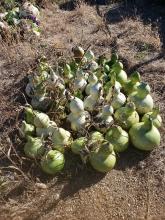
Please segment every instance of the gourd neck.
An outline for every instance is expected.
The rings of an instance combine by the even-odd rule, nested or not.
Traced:
[[[140,98],[145,98],[149,93],[148,92],[144,90],[138,89],[137,92],[137,96]]]
[[[106,155],[107,154],[108,155],[112,153],[113,151],[113,145],[111,144],[107,141],[106,141],[102,143],[101,146],[101,147],[98,152],[101,153],[105,154]]]
[[[159,113],[159,108],[154,108],[152,112],[152,116],[153,118],[157,118],[157,117]]]
[[[140,76],[139,72],[135,71],[137,72],[132,73],[130,77],[131,82],[133,83],[131,84],[137,84],[135,83],[140,82]]]
[[[142,82],[138,87],[137,89],[137,93],[138,97],[143,98],[145,98],[150,92],[150,88],[148,84]]]
[[[123,68],[123,66],[121,62],[117,62],[113,65],[112,70],[113,71],[118,74]]]
[[[130,115],[134,112],[136,108],[134,103],[132,102],[128,103],[126,105],[126,112],[129,116]]]
[[[151,117],[149,117],[149,119],[144,122],[144,126],[147,131],[149,131],[153,129],[154,125],[153,126],[153,121]]]
[[[112,132],[112,136],[115,138],[119,138],[122,133],[122,128],[119,126],[115,126],[111,129],[113,129]]]
[[[92,74],[89,78],[88,80],[91,85],[93,85],[97,83],[98,81],[97,77],[92,73]]]

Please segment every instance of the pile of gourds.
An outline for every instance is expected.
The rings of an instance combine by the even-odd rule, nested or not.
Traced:
[[[37,7],[36,7],[31,3],[27,1],[21,5],[8,10],[8,11],[1,13],[0,14],[0,34],[2,35],[3,33],[10,32],[12,33],[12,30],[14,30],[14,28],[19,28],[19,32],[22,33],[26,33],[28,32],[33,33],[37,36],[39,36],[41,31],[39,25],[40,12],[39,11]]]
[[[154,107],[153,99],[150,93],[150,86],[141,80],[139,72],[134,72],[128,77],[123,68],[123,65],[116,54],[112,54],[111,59],[101,56],[97,58],[91,50],[84,51],[83,48],[77,46],[73,48],[73,57],[68,63],[64,62],[55,67],[50,66],[45,57],[41,57],[36,72],[28,76],[29,80],[25,90],[28,97],[31,103],[25,106],[25,117],[20,129],[20,134],[22,138],[26,139],[26,143],[24,147],[24,151],[27,157],[39,159],[43,171],[49,174],[55,174],[63,169],[65,162],[65,152],[69,151],[80,156],[81,160],[85,163],[90,163],[93,168],[101,172],[108,172],[115,166],[116,160],[116,154],[124,151],[133,146],[138,149],[145,151],[150,151],[159,146],[160,142],[160,134],[158,129],[161,127],[162,120],[157,107]]]

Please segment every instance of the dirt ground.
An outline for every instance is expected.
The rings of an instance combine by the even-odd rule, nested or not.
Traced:
[[[117,51],[129,75],[135,69],[141,73],[142,79],[150,84],[155,103],[160,106],[163,123],[165,118],[165,62],[164,58],[165,50],[165,7],[163,6],[149,4],[139,1],[138,5],[131,3],[127,4],[91,5],[81,4],[75,8],[69,7],[65,4],[61,6],[51,5],[42,10],[42,30],[41,38],[37,40],[20,42],[11,44],[4,43],[0,45],[0,116],[0,219],[25,220],[43,219],[84,220],[97,220],[113,219],[118,220],[123,219],[128,220],[153,219],[158,220],[165,219],[165,126],[161,128],[161,146],[149,154],[131,148],[126,152],[118,155],[118,161],[115,169],[105,175],[97,173],[88,166],[84,166],[76,157],[68,161],[66,170],[57,176],[52,178],[42,174],[36,163],[24,157],[22,146],[18,137],[17,128],[21,114],[22,107],[25,103],[23,92],[27,81],[26,76],[36,65],[36,58],[41,54],[45,54],[53,65],[59,59],[70,56],[71,48],[78,43],[86,49],[89,45],[96,54],[105,53],[110,56],[113,51]]]

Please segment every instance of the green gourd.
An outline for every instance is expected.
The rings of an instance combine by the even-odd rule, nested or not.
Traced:
[[[124,129],[128,129],[134,124],[135,124],[139,122],[139,116],[137,112],[135,110],[136,108],[134,103],[130,102],[131,103],[127,103],[125,107],[120,107],[122,108],[117,109],[114,116],[118,124]]]
[[[115,63],[112,68],[111,72],[114,73],[112,72],[116,73],[116,80],[120,83],[122,84],[120,85],[124,85],[127,81],[127,75],[125,71],[123,69],[123,64],[122,63],[118,61],[118,62]]]
[[[49,152],[44,155],[41,161],[41,166],[43,171],[48,174],[52,175],[56,174],[56,173],[61,171],[64,167],[65,161],[64,155],[60,152],[56,150],[50,150]]]
[[[105,141],[106,142],[101,143],[98,149],[94,151],[89,154],[89,160],[93,168],[98,171],[104,173],[108,172],[114,168],[116,161],[116,156],[114,151],[113,150],[113,146],[109,143]]]
[[[153,121],[154,126],[158,128],[160,128],[162,123],[162,119],[159,113],[159,108],[154,108],[152,112],[149,112],[145,114],[142,118],[143,123],[144,122],[149,119],[150,116]]]
[[[27,138],[27,142],[24,147],[24,151],[26,156],[31,158],[35,158],[39,157],[43,154],[45,150],[43,144],[43,142],[41,138],[28,136]]]
[[[87,142],[87,138],[85,137],[81,137],[76,139],[72,142],[71,147],[71,149],[73,153],[78,154],[80,154],[83,149],[84,151],[85,147],[85,146]]]
[[[27,137],[29,134],[30,136],[35,134],[35,127],[32,125],[25,122],[27,121],[22,121],[22,123],[21,127],[19,131],[20,131],[20,135],[23,137]]]
[[[133,125],[129,132],[130,138],[133,145],[135,147],[141,150],[148,151],[150,151],[154,149],[154,148],[159,146],[160,142],[160,134],[158,130],[153,124],[153,122],[151,118],[150,118],[144,122],[141,122]]]
[[[139,72],[135,71],[136,72],[132,73],[127,81],[124,85],[124,90],[127,95],[128,95],[137,90],[137,88],[140,83],[140,76]]]
[[[68,131],[62,128],[55,128],[52,136],[52,139],[54,146],[66,146],[70,144],[71,133]]]
[[[34,124],[36,127],[43,128],[50,126],[49,125],[50,120],[48,115],[44,113],[40,112],[36,112],[38,113],[35,113]]]
[[[129,101],[135,102],[134,103],[136,107],[136,111],[140,114],[144,114],[148,112],[151,112],[153,108],[153,100],[150,94],[150,89],[149,85],[143,82],[141,82],[138,86],[136,91],[130,94],[128,98],[128,102]]]
[[[119,126],[112,126],[108,131],[105,136],[105,139],[111,143],[114,147],[114,151],[118,152],[122,152],[126,150],[128,148],[129,144],[129,137],[128,133]]]
[[[31,106],[26,106],[25,109],[25,119],[28,124],[34,124],[35,111],[33,110]]]
[[[104,140],[104,137],[102,133],[97,131],[93,131],[95,132],[91,132],[89,136],[89,143],[95,145],[93,144],[100,143]]]

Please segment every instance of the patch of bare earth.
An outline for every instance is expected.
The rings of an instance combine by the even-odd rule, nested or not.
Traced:
[[[66,219],[70,220],[85,219],[113,219],[117,220],[124,219],[128,220],[141,219],[154,219],[156,220],[165,219],[165,127],[163,126],[161,130],[161,135],[162,139],[160,147],[149,154],[144,153],[131,148],[125,153],[118,155],[118,161],[115,169],[106,175],[102,175],[97,173],[88,166],[86,167],[75,157],[73,161],[68,159],[67,170],[53,178],[48,177],[41,173],[37,164],[32,161],[25,158],[22,150],[23,146],[19,140],[16,127],[22,114],[20,114],[17,121],[17,113],[23,108],[20,106],[26,102],[22,94],[26,81],[26,75],[35,68],[37,55],[42,54],[47,56],[52,64],[56,63],[57,59],[63,59],[70,56],[70,51],[73,45],[79,44],[86,48],[90,46],[97,55],[104,53],[110,56],[112,51],[117,51],[126,67],[129,74],[134,68],[140,71],[143,79],[151,85],[152,89],[152,94],[156,104],[160,106],[163,122],[165,119],[164,103],[165,97],[165,64],[163,56],[160,56],[161,52],[161,41],[156,27],[154,31],[150,24],[144,24],[142,20],[138,17],[134,18],[129,17],[121,19],[117,24],[110,21],[105,24],[103,18],[98,15],[96,8],[82,4],[81,6],[72,11],[66,11],[60,10],[57,6],[53,6],[42,11],[42,19],[43,33],[38,41],[18,43],[14,45],[2,45],[0,53],[1,60],[0,63],[0,98],[1,106],[0,111],[1,115],[0,120],[0,145],[1,153],[0,170],[1,174],[0,181],[0,219],[30,220],[31,219]],[[102,14],[106,13],[106,9],[102,7]]]

